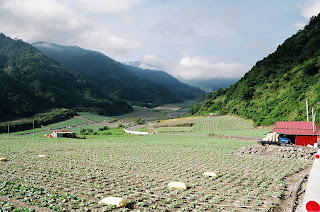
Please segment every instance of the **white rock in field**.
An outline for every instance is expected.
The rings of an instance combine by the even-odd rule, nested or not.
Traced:
[[[181,182],[170,182],[168,185],[169,188],[184,189],[186,189],[190,186],[188,184]]]
[[[0,158],[0,161],[7,161],[7,158]]]
[[[100,203],[110,205],[116,205],[116,207],[125,207],[127,204],[127,200],[119,197],[107,197],[98,202]]]
[[[217,176],[217,174],[213,172],[204,172],[203,175],[205,176],[209,176],[213,177]]]
[[[38,157],[49,157],[46,155],[38,155]]]

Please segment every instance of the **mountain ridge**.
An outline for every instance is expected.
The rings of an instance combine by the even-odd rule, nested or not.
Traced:
[[[182,83],[202,90],[205,92],[212,92],[219,89],[220,88],[224,89],[228,87],[232,84],[238,81],[241,78],[217,78],[189,79],[185,79],[180,77],[175,79],[179,80]],[[160,65],[146,64],[140,61],[131,61],[129,62],[122,62],[126,65],[127,65],[139,68],[143,70],[157,71],[161,71],[161,70],[166,68]],[[147,68],[142,68],[142,67],[146,67]]]
[[[18,116],[25,116],[48,109],[54,108],[95,107],[100,104],[100,112],[111,113],[120,113],[129,112],[133,109],[124,102],[114,99],[106,94],[91,83],[80,77],[76,74],[63,68],[59,63],[48,57],[29,44],[19,40],[14,40],[0,33],[0,57],[1,85],[10,93],[2,94],[2,101],[6,101],[8,105],[21,102],[16,107],[21,109],[14,110],[6,107],[2,104],[0,108],[0,113],[13,117]],[[114,109],[114,105],[119,105],[118,110],[111,111],[110,108]],[[21,106],[22,101],[27,103]],[[13,83],[6,83],[10,81]],[[35,105],[36,101],[37,109]]]
[[[157,82],[149,77],[136,73],[133,69],[135,68],[121,63],[99,52],[88,50],[86,50],[76,46],[65,46],[44,42],[38,42],[33,44],[37,48],[48,56],[54,59],[68,69],[78,74],[103,89],[107,91],[109,95],[115,98],[129,101],[134,104],[141,103],[146,106],[153,105],[153,106],[168,103],[180,102],[184,100],[197,97],[197,95],[182,95],[174,89],[171,89],[162,83]],[[200,91],[190,89],[189,91],[201,93]]]
[[[171,75],[164,71],[155,70],[138,68],[139,67],[130,66],[126,66],[138,76],[145,79],[164,86],[172,91],[182,98],[186,100],[195,99],[201,99],[203,95],[204,96],[205,92],[195,87],[186,84],[180,81]]]

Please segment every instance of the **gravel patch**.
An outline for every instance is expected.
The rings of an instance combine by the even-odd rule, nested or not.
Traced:
[[[252,155],[263,156],[276,157],[283,158],[302,159],[306,159],[310,160],[314,159],[316,152],[317,154],[317,149],[312,147],[308,147],[292,145],[285,146],[267,145],[264,146],[260,145],[252,145],[254,146],[250,146],[244,147],[235,152],[234,155]]]

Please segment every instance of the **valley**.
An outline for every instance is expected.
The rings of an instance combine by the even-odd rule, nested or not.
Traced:
[[[208,92],[184,83],[163,70],[144,69],[116,61],[103,53],[74,46],[66,46],[42,41],[31,44],[0,33],[0,211],[241,211],[295,211],[301,202],[308,177],[317,153],[315,148],[319,142],[320,84],[320,15],[311,17],[308,24],[282,43],[276,50],[259,61],[241,78],[210,78],[199,81],[195,79],[188,81]],[[302,128],[279,128],[288,132],[291,139],[301,139],[302,148],[295,142],[288,144],[280,143],[280,135],[288,133],[276,132],[272,138],[279,146],[262,146],[258,142],[280,122],[296,126],[301,123]],[[198,70],[207,71],[213,64],[199,57],[184,56],[176,66],[178,70],[196,68],[189,76],[199,76]],[[119,208],[116,204],[106,205],[99,202],[106,197],[121,197],[126,204]],[[228,64],[211,57],[220,67],[250,67],[236,63]],[[146,56],[160,67],[164,67],[154,54]],[[184,189],[171,187],[180,183]],[[129,131],[138,132],[144,135],[132,135]],[[306,141],[314,144],[308,147]],[[181,55],[186,51],[179,51]]]
[[[178,105],[166,105],[164,111],[156,111],[146,108],[139,108],[133,113],[124,116],[112,117],[107,117],[86,113],[79,113],[81,117],[75,117],[69,120],[51,125],[46,127],[65,127],[75,132],[79,127],[69,128],[68,124],[76,123],[82,125],[74,119],[88,122],[80,127],[91,128],[98,133],[102,125],[110,126],[109,134],[85,135],[86,139],[44,137],[45,132],[37,132],[34,136],[30,135],[4,134],[0,135],[0,158],[7,158],[6,162],[1,162],[0,200],[1,206],[10,209],[20,209],[40,211],[144,211],[200,211],[204,210],[213,211],[257,211],[280,210],[291,206],[296,200],[286,195],[296,190],[299,182],[291,180],[299,173],[300,177],[309,170],[313,161],[309,159],[288,159],[273,157],[256,157],[232,154],[243,147],[258,146],[255,141],[244,139],[231,139],[224,137],[208,135],[211,133],[223,135],[245,133],[249,136],[262,136],[266,130],[255,129],[248,121],[237,117],[224,116],[210,117],[184,117],[159,121],[160,116],[166,116],[172,112],[178,112],[167,108],[176,109]],[[125,135],[119,124],[127,125],[134,121],[138,118],[148,120],[149,124],[154,124],[159,133],[142,136]],[[111,205],[98,204],[101,199],[108,196],[114,196],[124,198],[128,203],[125,208],[117,208]],[[173,181],[180,181],[188,184],[190,188],[180,190],[168,188],[168,184]],[[203,172],[212,172],[217,173],[215,177],[204,176]],[[121,134],[115,133],[114,129],[121,129]]]

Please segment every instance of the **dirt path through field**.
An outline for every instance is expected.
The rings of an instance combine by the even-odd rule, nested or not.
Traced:
[[[311,168],[306,169],[302,170],[301,171],[293,175],[286,177],[287,187],[283,194],[282,199],[279,199],[274,208],[274,211],[289,212],[295,211],[295,210],[298,206],[298,205],[302,203],[305,186],[307,180],[308,174],[309,173]]]

